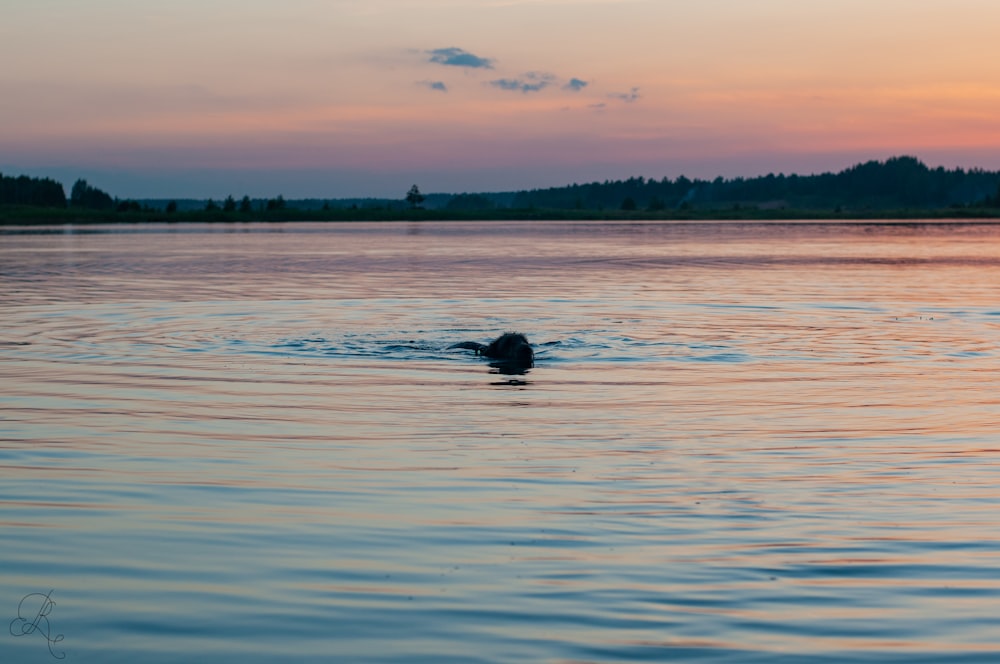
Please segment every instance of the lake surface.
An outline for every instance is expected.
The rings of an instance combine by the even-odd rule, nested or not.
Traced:
[[[983,224],[493,223],[251,224],[0,229],[0,617],[12,623],[0,641],[3,662],[190,662],[882,662],[998,662],[1000,650],[1000,227]],[[452,343],[488,340],[507,329],[525,332],[536,347],[536,365],[525,374],[503,372]]]

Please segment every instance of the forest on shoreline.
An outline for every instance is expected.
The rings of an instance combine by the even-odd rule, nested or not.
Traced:
[[[750,178],[695,180],[685,178],[653,180],[642,177],[515,192],[446,194],[422,194],[416,184],[400,199],[317,199],[285,200],[283,196],[265,199],[227,197],[220,202],[178,199],[120,200],[80,179],[73,186],[67,199],[62,184],[47,178],[0,176],[0,224],[299,221],[541,220],[722,220],[985,219],[1000,218],[1000,171],[930,168],[914,157],[893,157],[883,162],[871,161],[834,173],[804,176],[779,174]]]

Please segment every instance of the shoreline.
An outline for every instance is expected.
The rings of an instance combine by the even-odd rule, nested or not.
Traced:
[[[467,211],[412,209],[353,209],[305,210],[289,209],[251,212],[191,211],[169,213],[162,211],[113,211],[3,206],[0,210],[0,226],[128,224],[159,223],[179,224],[194,223],[374,222],[378,221],[429,222],[462,221],[502,222],[523,221],[577,221],[724,222],[844,223],[865,222],[903,223],[917,221],[931,221],[943,223],[1000,223],[1000,208],[976,207],[921,209],[850,210],[843,211],[799,209],[713,208],[661,211],[646,211],[543,209],[497,209],[486,211]]]

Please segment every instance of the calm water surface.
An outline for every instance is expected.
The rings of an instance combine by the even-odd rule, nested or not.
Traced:
[[[0,619],[0,662],[151,662],[873,662],[1000,661],[1000,227],[987,225],[545,223],[153,226],[0,230]],[[451,343],[488,340],[503,330],[523,330],[537,347],[537,365],[524,375],[507,375]],[[52,601],[34,633],[14,636],[39,613],[48,592]]]

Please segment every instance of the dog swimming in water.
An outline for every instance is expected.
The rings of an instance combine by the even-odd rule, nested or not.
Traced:
[[[487,345],[476,342],[463,342],[452,345],[450,349],[463,349],[474,350],[477,354],[491,359],[500,362],[527,368],[533,367],[534,354],[533,349],[524,334],[508,331]]]

